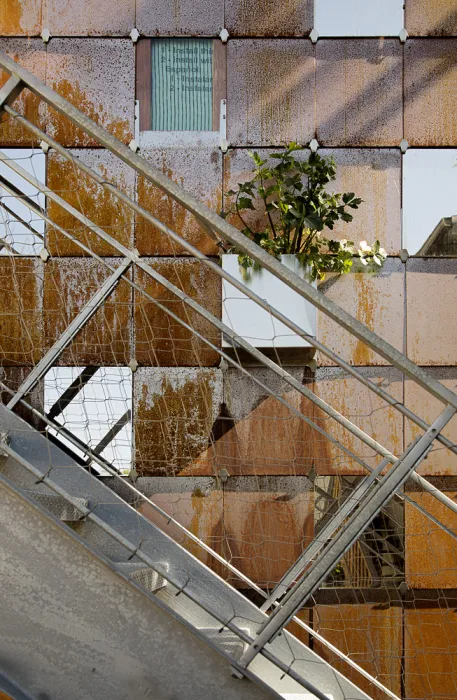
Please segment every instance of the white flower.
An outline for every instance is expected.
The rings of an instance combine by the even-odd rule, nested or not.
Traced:
[[[381,266],[382,264],[382,262],[380,258],[376,255],[374,255],[373,258],[374,262],[378,265]]]
[[[387,257],[387,253],[384,248],[380,248],[379,251],[379,255],[380,255],[384,258],[386,258]]]
[[[368,262],[365,258],[361,257],[360,259],[362,264],[366,266],[367,264],[368,266]]]
[[[360,245],[360,249],[364,252],[371,252],[371,246],[368,245],[366,241],[361,241],[359,245]]]
[[[343,249],[347,244],[347,239],[341,239],[340,244],[340,245]]]

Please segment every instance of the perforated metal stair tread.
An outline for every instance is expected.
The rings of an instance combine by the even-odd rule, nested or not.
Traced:
[[[233,632],[227,629],[221,629],[221,627],[204,627],[199,629],[201,633],[229,654],[236,659],[240,659],[247,646],[248,645]],[[248,635],[250,631],[248,628],[243,629]]]
[[[58,494],[46,493],[23,489],[25,495],[32,498],[59,519],[64,522],[75,522],[79,520],[83,517],[83,512],[74,505]],[[89,500],[82,498],[73,498],[81,508],[89,508]]]
[[[163,588],[167,585],[166,579],[151,568],[144,564],[127,562],[116,562],[116,568],[124,575],[147,590],[153,592]]]

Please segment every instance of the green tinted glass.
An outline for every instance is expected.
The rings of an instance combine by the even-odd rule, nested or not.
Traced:
[[[152,39],[152,130],[169,131],[212,131],[212,104],[213,80],[212,75],[213,53],[213,43],[211,39]]]

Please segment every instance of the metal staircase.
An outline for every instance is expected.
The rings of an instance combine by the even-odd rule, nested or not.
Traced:
[[[1,188],[28,208],[35,219],[40,219],[110,270],[110,276],[53,345],[39,359],[16,391],[2,381],[1,388],[11,396],[6,406],[0,406],[1,543],[4,593],[0,603],[0,671],[35,698],[141,698],[272,697],[361,700],[369,697],[311,648],[285,629],[292,620],[386,697],[398,697],[296,616],[355,543],[365,543],[373,519],[395,499],[412,505],[455,540],[456,534],[401,490],[408,480],[456,514],[456,502],[415,472],[436,442],[457,454],[457,447],[441,433],[457,411],[456,395],[230,225],[4,54],[0,54],[0,67],[12,76],[0,91],[0,111],[23,127],[37,143],[55,150],[74,171],[88,177],[213,272],[237,288],[420,428],[423,432],[398,457],[325,402],[279,363],[248,343],[159,271],[134,249],[130,249],[12,159],[0,152],[0,162],[47,198],[47,210],[20,191],[12,178],[0,177]],[[190,542],[266,600],[260,608],[167,535],[165,525],[173,519],[110,466],[97,450],[85,445],[55,420],[55,415],[45,415],[27,402],[26,396],[45,377],[84,326],[103,305],[121,280],[257,385],[368,473],[319,530],[314,540],[268,594],[175,520]],[[13,104],[25,87],[193,215],[209,236],[249,254],[254,260],[445,405],[431,426],[369,379],[252,292],[132,198],[105,179],[15,109]],[[240,361],[236,352],[243,351],[380,457],[375,469]],[[117,266],[94,252],[89,244],[54,221],[49,214],[49,203],[59,207],[122,258]],[[179,301],[189,312],[186,321],[150,293],[131,270],[139,271]],[[192,320],[196,314],[233,345],[231,354],[200,332]],[[147,503],[164,519],[162,530],[128,504],[125,493]],[[112,474],[118,486],[104,485],[95,466]],[[88,460],[84,465],[74,456],[79,449]],[[21,407],[31,419],[26,421],[16,414]],[[385,558],[393,548],[387,542],[381,552]],[[8,242],[4,247],[15,257]]]

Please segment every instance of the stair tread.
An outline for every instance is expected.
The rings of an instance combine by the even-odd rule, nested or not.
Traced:
[[[122,573],[151,592],[164,588],[167,584],[166,579],[150,567],[142,562],[116,562],[115,567]]]

